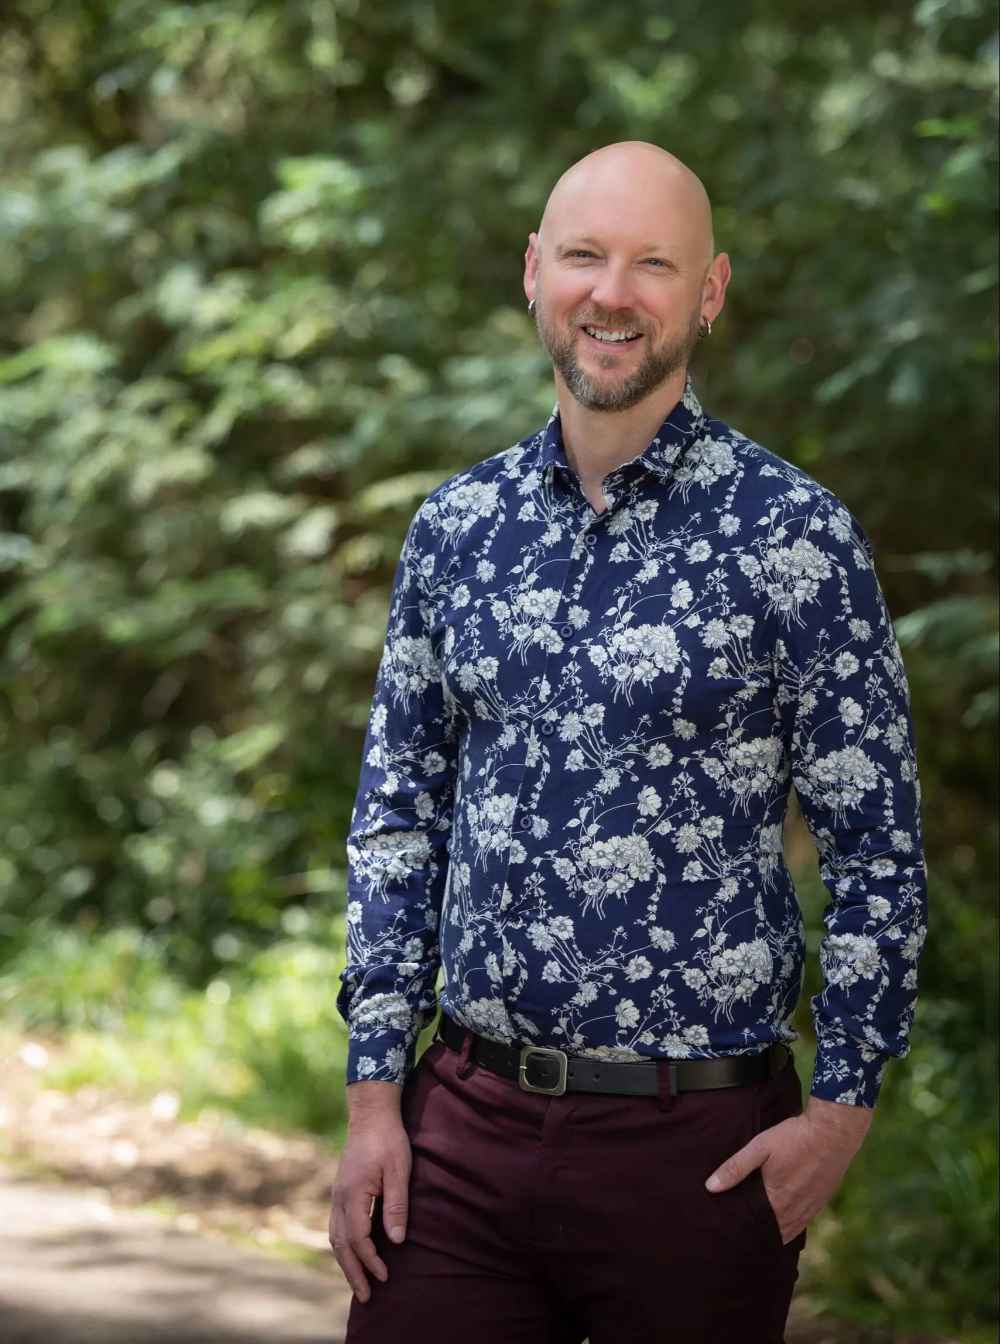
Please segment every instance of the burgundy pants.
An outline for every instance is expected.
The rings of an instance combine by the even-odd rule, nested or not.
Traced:
[[[438,1344],[704,1344],[781,1344],[805,1232],[784,1245],[758,1169],[734,1189],[713,1196],[703,1186],[708,1175],[756,1133],[802,1111],[801,1085],[793,1063],[769,1081],[714,1091],[687,1092],[661,1100],[571,1093],[555,1098],[524,1092],[514,1083],[471,1064],[462,1056],[435,1040],[406,1082],[401,1104],[413,1155],[407,1240],[395,1247],[383,1232],[381,1199],[374,1206],[372,1237],[390,1275],[384,1284],[369,1275],[372,1296],[365,1305],[352,1298],[346,1344],[379,1344],[431,1340]]]

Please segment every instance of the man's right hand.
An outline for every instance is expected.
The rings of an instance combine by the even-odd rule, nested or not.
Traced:
[[[372,1213],[376,1196],[382,1195],[383,1225],[391,1241],[399,1243],[405,1238],[408,1210],[408,1192],[411,1164],[410,1144],[400,1115],[401,1089],[396,1083],[360,1082],[348,1085],[349,1125],[333,1188],[329,1230],[330,1243],[340,1266],[360,1303],[367,1302],[371,1292],[365,1270],[384,1283],[389,1273],[371,1238]]]

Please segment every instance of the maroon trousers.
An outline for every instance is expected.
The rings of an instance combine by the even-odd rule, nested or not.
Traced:
[[[369,1276],[372,1297],[364,1305],[352,1297],[346,1344],[393,1344],[434,1339],[435,1344],[584,1344],[781,1344],[805,1232],[784,1246],[758,1170],[732,1190],[713,1195],[703,1187],[708,1174],[758,1132],[802,1111],[802,1089],[793,1063],[765,1083],[641,1099],[574,1093],[555,1098],[522,1091],[516,1084],[468,1063],[468,1036],[462,1056],[435,1040],[406,1082],[401,1105],[413,1155],[407,1237],[401,1247],[391,1244],[383,1231],[381,1200],[375,1202],[372,1236],[390,1274],[385,1284]]]

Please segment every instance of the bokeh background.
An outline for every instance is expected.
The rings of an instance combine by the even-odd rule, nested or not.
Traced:
[[[987,0],[840,0],[836,6],[587,0],[204,0],[8,0],[0,24],[0,294],[0,998],[6,1030],[60,1041],[59,1088],[96,1080],[139,1094],[174,1085],[186,1116],[212,1105],[256,1123],[342,1141],[345,1030],[333,1007],[343,953],[344,847],[393,570],[411,513],[435,483],[536,429],[552,406],[551,376],[519,288],[523,250],[551,184],[568,164],[597,145],[630,137],[664,144],[701,174],[715,203],[716,243],[734,262],[728,304],[693,372],[705,407],[831,486],[870,535],[910,675],[923,793],[932,918],[910,1057],[890,1067],[871,1134],[842,1188],[810,1234],[801,1286],[823,1314],[890,1340],[918,1329],[967,1341],[993,1339],[996,1316],[997,720],[996,514],[997,14]],[[815,950],[825,899],[806,832],[792,811],[787,844]],[[814,953],[800,1011],[802,1077],[811,1069],[808,997],[819,985]]]

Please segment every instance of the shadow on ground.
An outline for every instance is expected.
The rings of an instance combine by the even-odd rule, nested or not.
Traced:
[[[347,1292],[338,1277],[274,1261],[253,1251],[177,1231],[155,1216],[131,1210],[118,1210],[85,1191],[8,1178],[0,1187],[0,1299],[3,1303],[3,1344],[203,1344],[342,1344]]]

